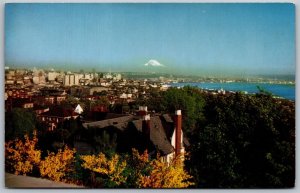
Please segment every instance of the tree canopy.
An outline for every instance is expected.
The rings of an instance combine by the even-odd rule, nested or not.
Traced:
[[[8,140],[22,137],[27,134],[31,135],[36,127],[37,122],[36,117],[33,112],[29,110],[21,108],[13,108],[12,111],[8,112],[5,113],[5,136],[6,140]]]
[[[274,188],[293,187],[295,182],[295,115],[293,102],[285,100],[274,99],[271,95],[248,95],[238,93],[227,95],[206,95],[206,104],[204,108],[205,122],[200,124],[193,134],[191,141],[192,146],[191,151],[191,158],[187,164],[191,169],[193,174],[197,180],[197,187],[216,188]]]

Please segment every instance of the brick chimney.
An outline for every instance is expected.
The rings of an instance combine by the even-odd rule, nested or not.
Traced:
[[[175,156],[180,155],[182,146],[182,119],[181,110],[176,110],[175,113]]]
[[[138,115],[143,116],[145,116],[147,113],[147,106],[139,106],[139,108]]]
[[[150,116],[149,114],[144,116],[143,115],[142,130],[143,134],[146,136],[147,140],[150,140]]]

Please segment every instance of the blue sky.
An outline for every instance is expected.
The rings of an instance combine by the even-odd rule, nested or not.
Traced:
[[[203,3],[195,4],[151,4],[5,4],[5,65],[13,67],[34,67],[65,69],[84,69],[89,72],[93,67],[97,70],[128,71],[142,71],[149,70],[143,65],[151,59],[159,61],[165,67],[155,67],[154,71],[200,75],[222,75],[233,74],[237,75],[260,74],[295,74],[295,10],[294,5],[285,3],[269,4],[256,3],[250,4],[207,4]]]

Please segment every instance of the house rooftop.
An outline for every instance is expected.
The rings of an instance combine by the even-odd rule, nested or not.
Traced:
[[[64,117],[77,116],[78,114],[74,112],[74,109],[61,107],[62,106],[54,106],[56,107],[52,108],[48,111],[40,114],[42,116],[59,117]]]
[[[174,149],[167,137],[166,133],[163,126],[162,121],[160,116],[153,116],[152,118],[151,116],[150,127],[150,139],[154,146],[158,149],[165,155],[173,152],[174,150]],[[142,125],[143,120],[139,119],[141,120],[137,120],[133,121],[132,122],[138,131],[142,132]]]
[[[83,123],[83,127],[87,129],[90,127],[104,128],[110,126],[114,126],[121,130],[123,130],[127,127],[128,123],[128,122],[132,120],[134,116],[132,115],[119,115],[118,117],[118,114],[110,114],[108,113],[106,117],[107,119],[102,120],[98,121],[90,122]]]
[[[173,146],[171,144],[171,138],[169,133],[173,133],[174,129],[171,129],[171,132],[167,133],[165,128],[164,127],[164,122],[168,122],[166,123],[169,124],[173,125],[173,122],[171,116],[167,114],[161,116],[157,115],[150,118],[150,140],[155,147],[164,155],[166,155],[173,152],[174,150]],[[101,121],[89,122],[83,123],[83,125],[86,129],[91,128],[100,128],[98,129],[105,128],[111,126],[115,127],[121,131],[123,131],[128,128],[129,123],[132,123],[134,127],[138,132],[142,133],[143,131],[143,121],[140,116],[128,115],[124,115],[120,117],[119,117],[102,120]]]

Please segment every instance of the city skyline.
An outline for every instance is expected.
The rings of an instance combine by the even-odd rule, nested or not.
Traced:
[[[32,67],[43,68],[80,69],[84,68],[108,71],[151,71],[188,74],[195,75],[225,75],[232,74],[236,75],[267,74],[295,74],[295,9],[293,4],[282,3],[216,4],[201,3],[197,4],[178,4],[174,3],[162,4],[151,3],[139,4],[94,4],[6,4],[5,11],[5,65],[11,67]]]

